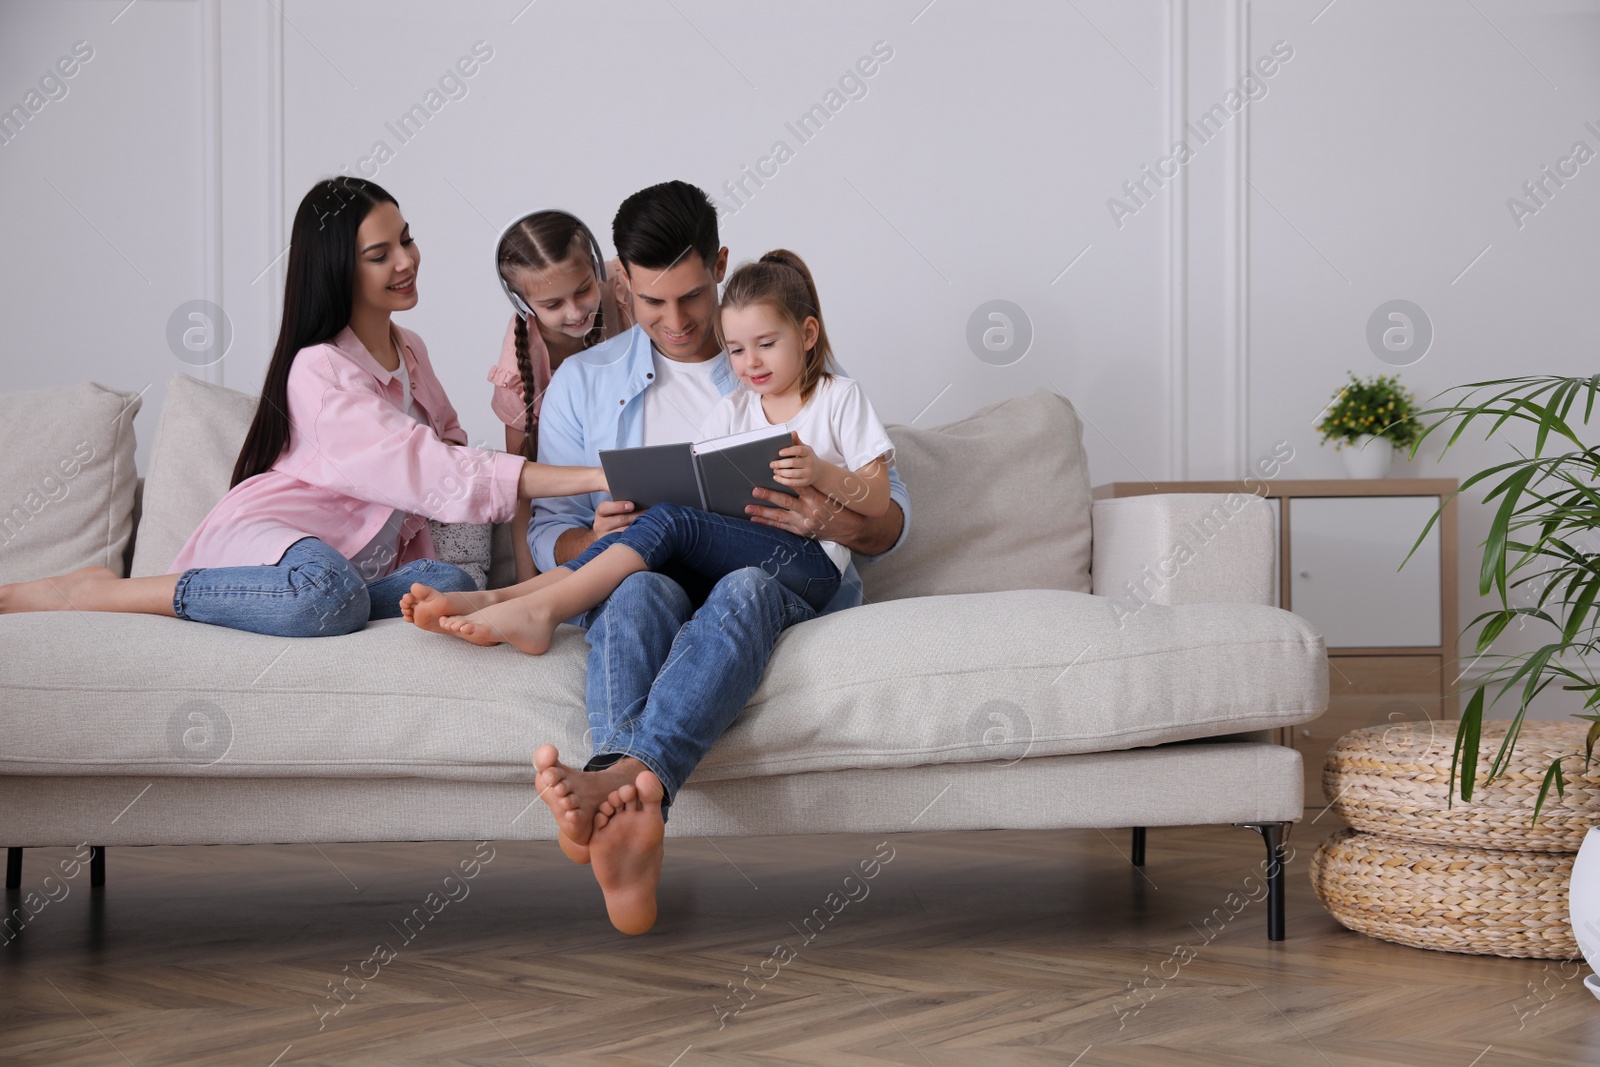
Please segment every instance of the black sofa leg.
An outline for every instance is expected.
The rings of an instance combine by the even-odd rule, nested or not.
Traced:
[[[21,881],[23,853],[23,847],[8,847],[5,883],[5,889],[19,889]]]
[[[1145,864],[1146,827],[1141,827],[1132,827],[1131,861],[1134,866],[1142,868]]]
[[[1281,941],[1285,939],[1284,844],[1289,823],[1283,822],[1270,822],[1255,824],[1239,824],[1260,834],[1264,841],[1268,852],[1267,877],[1268,892],[1267,901],[1268,941]]]
[[[106,873],[105,854],[105,846],[92,846],[92,852],[90,864],[90,888],[103,888],[105,884]]]

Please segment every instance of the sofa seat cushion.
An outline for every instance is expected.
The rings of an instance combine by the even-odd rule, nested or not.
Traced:
[[[783,634],[760,689],[696,774],[702,781],[847,768],[896,767],[1117,750],[1300,723],[1321,714],[1328,694],[1323,641],[1296,616],[1275,608],[1240,604],[1148,607],[1121,624],[1108,599],[1053,589],[920,598],[873,604],[802,623]],[[529,658],[506,646],[483,649],[390,620],[338,638],[279,639],[160,617],[68,612],[0,617],[0,774],[412,777],[494,781],[532,780],[532,748],[549,740],[575,759],[588,753],[583,700],[587,645],[581,630],[562,626],[549,654]]]

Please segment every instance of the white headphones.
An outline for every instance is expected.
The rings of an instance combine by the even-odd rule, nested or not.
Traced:
[[[593,234],[585,224],[572,213],[556,209],[549,209],[519,217],[503,229],[495,244],[495,265],[497,277],[518,315],[524,319],[537,317],[520,294],[511,288],[500,268],[499,255],[501,247],[507,234],[535,216],[551,214],[563,215],[572,220],[588,241],[592,263],[599,281],[603,283],[607,281],[607,274],[601,250]]]

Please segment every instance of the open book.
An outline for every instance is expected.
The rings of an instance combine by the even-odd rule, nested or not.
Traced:
[[[788,429],[763,428],[696,443],[679,443],[600,451],[599,456],[613,499],[632,501],[639,510],[657,503],[674,503],[737,518],[746,518],[745,506],[763,503],[750,492],[758,486],[796,497],[798,493],[774,480],[770,465],[793,440]]]

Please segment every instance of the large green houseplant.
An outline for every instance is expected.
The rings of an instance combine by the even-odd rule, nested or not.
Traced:
[[[1437,394],[1461,393],[1458,403],[1416,412],[1418,421],[1434,416],[1411,445],[1411,458],[1432,434],[1454,424],[1444,448],[1452,447],[1474,421],[1492,419],[1485,440],[1507,426],[1529,425],[1534,435],[1532,454],[1476,472],[1461,483],[1458,493],[1497,478],[1484,502],[1498,502],[1484,546],[1479,575],[1479,595],[1499,594],[1500,607],[1476,616],[1466,629],[1478,628],[1474,652],[1481,655],[1512,621],[1531,621],[1548,628],[1550,639],[1532,651],[1490,657],[1498,661],[1476,684],[1458,723],[1449,796],[1470,800],[1478,777],[1480,737],[1485,710],[1516,689],[1517,709],[1483,780],[1487,784],[1506,771],[1530,702],[1552,684],[1584,694],[1584,712],[1574,716],[1591,722],[1583,750],[1554,759],[1545,773],[1532,816],[1536,821],[1552,787],[1564,796],[1563,761],[1581,758],[1587,770],[1600,734],[1600,683],[1589,671],[1584,658],[1600,650],[1600,554],[1582,543],[1600,528],[1600,447],[1586,445],[1573,428],[1572,417],[1580,399],[1582,424],[1587,427],[1600,394],[1600,374],[1589,377],[1531,376],[1472,383]],[[1537,591],[1534,603],[1513,604],[1514,593]],[[1440,515],[1436,511],[1412,549],[1413,554]]]

